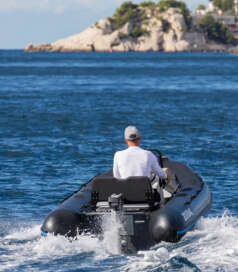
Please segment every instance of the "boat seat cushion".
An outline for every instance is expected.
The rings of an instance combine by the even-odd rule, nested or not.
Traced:
[[[94,178],[92,182],[92,194],[97,195],[97,201],[108,201],[108,197],[115,193],[118,194],[122,193],[122,197],[125,203],[140,203],[151,202],[153,196],[151,183],[148,177],[130,177],[126,179],[121,179],[119,180],[113,177],[104,176],[100,176]]]

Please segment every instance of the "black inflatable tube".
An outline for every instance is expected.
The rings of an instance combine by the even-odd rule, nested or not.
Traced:
[[[148,222],[149,226],[148,232],[149,230],[155,244],[161,241],[176,242],[189,230],[194,226],[196,222],[209,208],[212,201],[212,197],[207,185],[203,182],[201,178],[190,169],[181,163],[165,160],[164,162],[164,166],[169,168],[172,173],[176,173],[177,178],[180,183],[180,188],[176,195],[163,207],[158,210],[151,211]],[[93,230],[95,227],[95,217],[103,215],[96,212],[92,213],[91,206],[91,182],[88,182],[85,186],[66,199],[53,211],[49,215],[42,226],[42,235],[49,233],[64,235],[69,236],[74,236],[86,230]],[[111,170],[107,173],[111,176]]]

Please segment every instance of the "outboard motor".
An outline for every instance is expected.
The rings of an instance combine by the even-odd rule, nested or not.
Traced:
[[[149,178],[145,177],[130,177],[124,180],[117,180],[115,177],[99,176],[93,180],[92,187],[92,205],[98,215],[108,214],[110,212],[114,212],[120,225],[119,231],[121,251],[125,253],[132,253],[136,252],[136,248],[141,248],[145,249],[152,238],[149,229],[150,216],[154,203],[154,195]]]
[[[112,211],[113,210],[116,214],[117,219],[120,223],[119,234],[119,238],[121,247],[121,251],[125,253],[132,253],[136,251],[131,241],[131,234],[129,229],[128,228],[128,215],[122,213],[123,209],[123,203],[124,205],[123,198],[122,199],[123,194],[121,193],[119,194],[112,194],[112,195],[108,197],[108,204]]]

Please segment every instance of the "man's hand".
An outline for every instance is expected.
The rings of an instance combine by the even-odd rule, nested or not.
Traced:
[[[169,183],[171,178],[171,176],[169,172],[168,168],[164,168],[162,169],[166,172],[167,176],[167,183]]]

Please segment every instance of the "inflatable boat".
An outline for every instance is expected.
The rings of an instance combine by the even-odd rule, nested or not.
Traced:
[[[140,250],[144,250],[162,241],[171,242],[177,242],[193,227],[198,219],[207,212],[212,202],[212,196],[208,187],[199,175],[182,163],[170,160],[166,156],[162,157],[161,153],[157,150],[150,150],[155,153],[161,166],[168,168],[172,176],[171,181],[167,184],[161,180],[157,180],[157,183],[146,177],[130,177],[124,180],[118,180],[112,176],[112,170],[96,176],[82,186],[80,190],[76,191],[60,203],[57,208],[50,213],[45,220],[41,228],[43,237],[50,233],[56,235],[63,235],[69,237],[77,237],[77,235],[88,233],[99,236],[103,235],[103,221],[107,215],[115,214],[119,221],[121,226],[119,230],[119,242],[121,253],[132,253]]]

